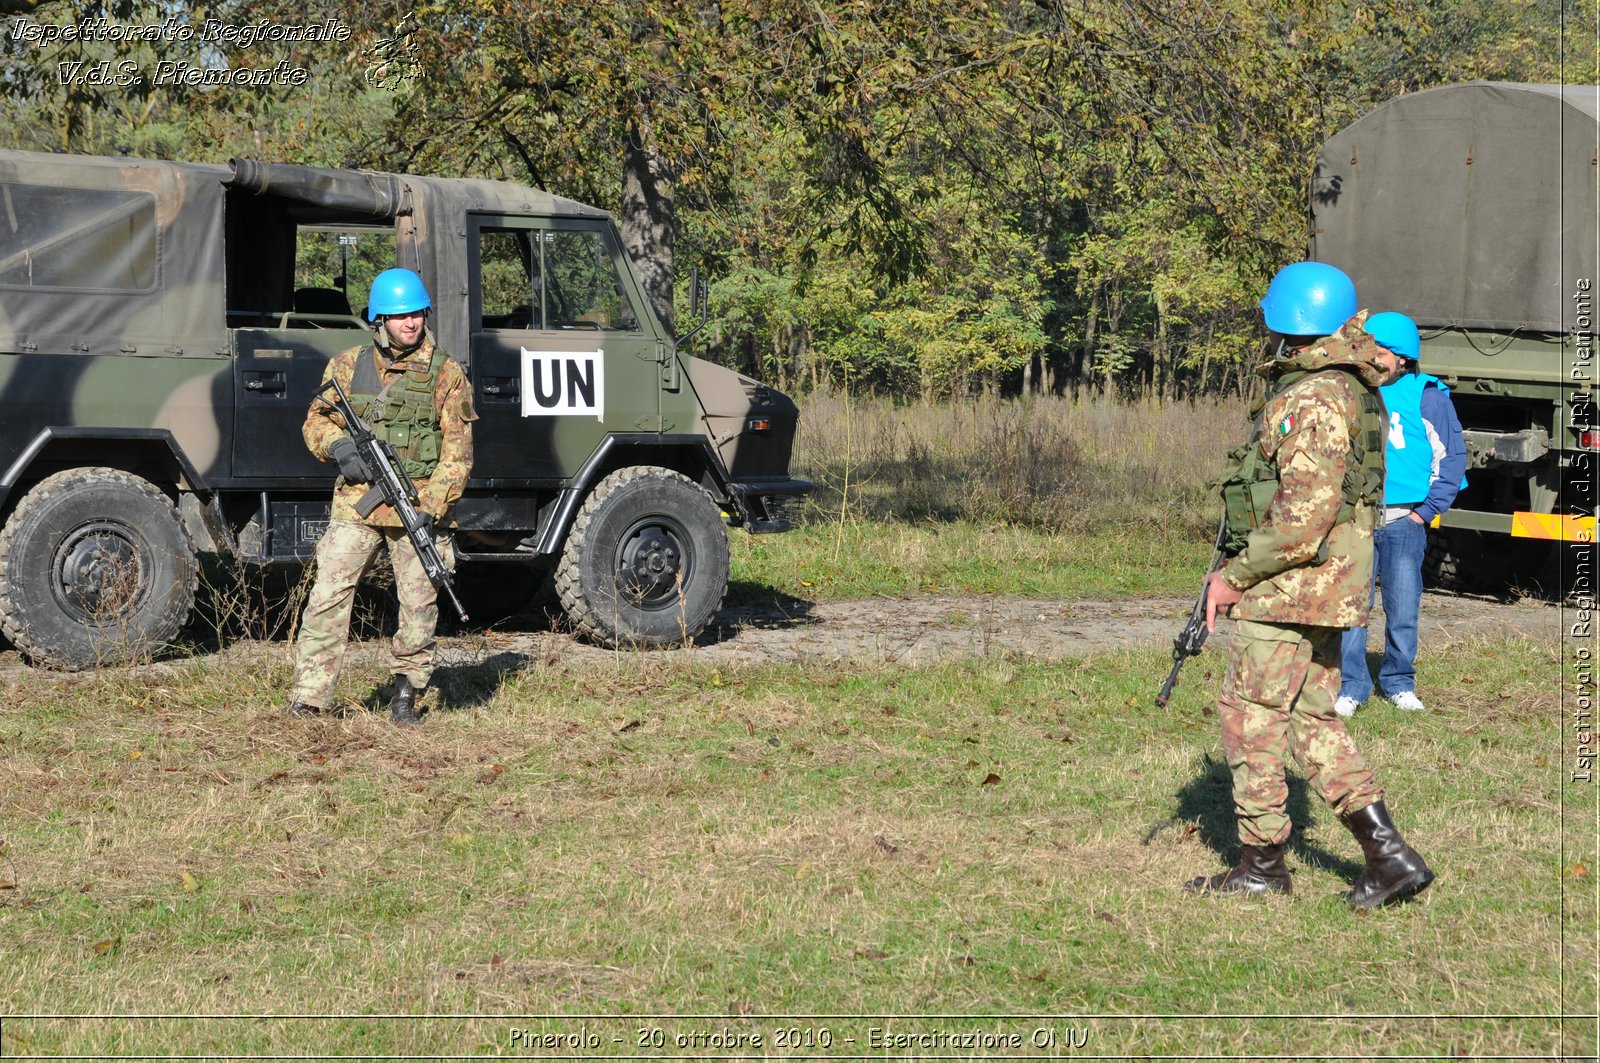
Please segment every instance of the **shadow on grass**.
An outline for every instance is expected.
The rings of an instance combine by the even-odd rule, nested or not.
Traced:
[[[692,642],[693,646],[706,647],[732,640],[744,629],[781,630],[819,623],[811,614],[815,604],[758,582],[734,580],[730,582],[723,606],[713,616],[704,630]],[[519,609],[492,625],[496,631],[520,634],[567,633],[571,631],[554,592],[548,583]],[[441,615],[440,634],[463,634],[479,628],[475,613],[473,625],[459,625]]]
[[[427,706],[429,715],[461,711],[489,702],[499,690],[505,678],[530,664],[533,658],[526,654],[514,652],[499,652],[480,660],[442,663],[434,669],[427,693],[421,703]],[[378,685],[362,700],[362,708],[368,713],[387,714],[395,690],[392,679]]]
[[[242,639],[281,643],[293,636],[309,583],[298,568],[288,566],[248,569],[216,563],[205,575],[195,614],[183,633],[183,650],[192,653],[215,653]],[[510,564],[465,565],[455,582],[472,619],[463,623],[445,603],[440,605],[437,628],[439,636],[460,636],[492,630],[517,634],[561,633],[570,631],[548,573]],[[815,604],[755,581],[731,580],[723,606],[693,643],[702,647],[731,640],[744,628],[779,630],[818,622],[810,614]],[[353,641],[392,636],[399,616],[388,566],[379,561],[358,586],[350,630]]]
[[[694,643],[699,646],[713,645],[733,639],[742,629],[784,630],[817,624],[821,622],[811,614],[816,603],[786,593],[761,583],[735,580],[730,582],[724,604]]]
[[[1216,853],[1229,867],[1236,863],[1241,852],[1234,812],[1231,773],[1225,763],[1213,759],[1209,753],[1202,756],[1197,775],[1177,791],[1177,808],[1170,818],[1152,828],[1143,840],[1146,845],[1164,829],[1181,824],[1194,824],[1201,842]],[[1313,821],[1313,802],[1317,806],[1318,822],[1337,822],[1334,816],[1313,793],[1303,778],[1291,771],[1287,775],[1288,790],[1287,809],[1292,824],[1288,848],[1302,864],[1322,868],[1353,882],[1363,863],[1339,856],[1306,839],[1303,832]]]

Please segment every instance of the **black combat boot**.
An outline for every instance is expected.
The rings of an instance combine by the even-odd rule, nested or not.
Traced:
[[[408,676],[398,673],[395,677],[395,691],[390,703],[391,711],[391,721],[396,724],[411,725],[420,724],[421,719],[416,710],[416,699],[418,691],[414,688]]]
[[[1231,870],[1208,878],[1201,876],[1187,883],[1184,889],[1198,893],[1243,893],[1251,895],[1274,893],[1289,894],[1292,890],[1289,872],[1283,861],[1283,845],[1265,846],[1243,845],[1239,863]]]
[[[1390,819],[1385,805],[1381,800],[1340,819],[1362,846],[1366,862],[1352,890],[1343,896],[1353,909],[1370,909],[1402,901],[1419,893],[1432,882],[1434,875],[1417,852],[1405,843]]]
[[[324,710],[315,705],[294,698],[285,709],[286,713],[292,717],[308,718],[321,715]]]

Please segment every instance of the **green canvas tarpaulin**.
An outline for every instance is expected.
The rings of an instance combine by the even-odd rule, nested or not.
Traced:
[[[1597,220],[1597,172],[1600,168],[1600,88],[1471,81],[1401,96],[1382,104],[1327,141],[1317,157],[1310,199],[1312,258],[1344,268],[1356,283],[1360,304],[1375,311],[1400,310],[1423,326],[1570,333],[1583,318],[1594,333],[1596,315],[1574,298],[1583,284],[1596,287],[1600,224]]]

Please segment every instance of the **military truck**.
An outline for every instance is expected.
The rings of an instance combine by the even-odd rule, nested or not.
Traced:
[[[1375,311],[1397,310],[1412,316],[1422,329],[1421,367],[1446,382],[1463,425],[1469,454],[1468,485],[1442,521],[1440,574],[1499,572],[1512,553],[1498,536],[1554,541],[1594,541],[1594,453],[1600,432],[1594,409],[1597,259],[1597,170],[1600,166],[1597,87],[1474,82],[1403,95],[1379,106],[1327,141],[1317,156],[1310,194],[1310,257],[1341,267],[1354,279],[1361,304]]]
[[[551,569],[561,604],[577,631],[608,646],[657,646],[697,636],[720,605],[728,582],[728,526],[757,533],[787,530],[794,502],[811,486],[787,471],[798,411],[791,399],[757,381],[682,352],[651,310],[607,212],[517,184],[235,160],[223,165],[0,151],[0,630],[33,661],[73,669],[120,660],[173,641],[195,605],[199,554],[260,565],[305,563],[327,523],[334,469],[309,455],[299,430],[329,357],[371,338],[363,310],[372,276],[395,264],[419,272],[432,294],[434,337],[467,371],[477,411],[473,479],[455,511],[460,562]]]

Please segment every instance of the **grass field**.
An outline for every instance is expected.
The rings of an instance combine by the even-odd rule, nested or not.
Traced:
[[[278,653],[76,678],[23,677],[4,688],[0,752],[9,790],[0,915],[9,963],[0,974],[0,1010],[32,1014],[643,1015],[589,1021],[610,1054],[673,1054],[631,1040],[657,1027],[668,1039],[719,1024],[648,1015],[1049,1015],[1078,1021],[898,1019],[888,1030],[1089,1031],[1084,1053],[1281,1054],[1337,1058],[1551,1053],[1593,1044],[1594,1024],[1553,1020],[1594,1000],[1593,953],[1561,946],[1592,941],[1591,851],[1563,850],[1554,651],[1522,642],[1481,642],[1424,661],[1423,686],[1460,692],[1448,710],[1417,717],[1377,707],[1356,718],[1355,733],[1389,789],[1395,815],[1441,876],[1419,904],[1356,917],[1336,898],[1359,866],[1357,847],[1298,779],[1293,793],[1295,896],[1254,903],[1185,897],[1179,882],[1221,868],[1235,853],[1227,781],[1209,708],[1223,658],[1208,653],[1165,713],[1148,707],[1160,652],[1117,653],[1052,665],[996,657],[929,668],[720,668],[626,656],[600,669],[460,657],[446,679],[450,705],[418,733],[395,731],[382,716],[290,724],[278,714],[287,669]],[[520,1053],[510,1031],[572,1032],[583,1020],[11,1019],[3,1029],[5,1055]],[[827,1020],[840,1053],[879,1021]],[[727,1029],[768,1034],[777,1020],[727,1018]],[[1315,1021],[1201,1017],[1320,1015]]]
[[[489,636],[456,639],[438,676],[442,702],[422,729],[399,732],[378,712],[311,722],[282,716],[289,657],[281,641],[78,677],[13,669],[0,680],[0,768],[6,783],[0,862],[0,1056],[43,1058],[208,1056],[646,1058],[1589,1058],[1597,1042],[1595,794],[1566,782],[1563,647],[1503,637],[1425,645],[1418,676],[1436,711],[1411,716],[1374,703],[1351,723],[1401,826],[1440,876],[1416,904],[1354,916],[1338,898],[1359,868],[1359,849],[1297,775],[1292,777],[1294,895],[1255,902],[1185,896],[1180,883],[1231,863],[1237,843],[1212,705],[1226,658],[1219,646],[1192,663],[1166,711],[1149,704],[1169,659],[1160,647],[1046,663],[998,654],[913,668],[831,661],[805,665],[709,665],[691,653],[572,658],[507,654]],[[865,478],[855,499],[829,448],[808,440],[803,470],[825,484],[808,526],[783,538],[734,537],[735,594],[833,598],[949,592],[1092,598],[1192,591],[1209,551],[1206,520],[1188,511],[1206,473],[1159,439],[1208,431],[1219,412],[1175,409],[1142,418],[1085,407],[893,411],[839,401],[817,421],[879,426],[851,469],[888,469],[911,441],[983,469],[977,444],[1010,423],[1073,446],[1091,470],[1017,495],[1045,499],[998,520],[988,487],[924,474],[875,499]],[[385,678],[361,664],[345,680],[358,693]],[[933,508],[904,511],[906,491]]]

